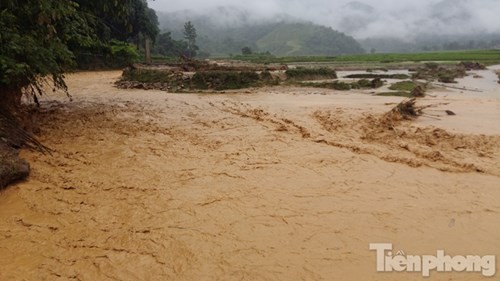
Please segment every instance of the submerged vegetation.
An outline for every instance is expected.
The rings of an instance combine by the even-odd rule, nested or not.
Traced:
[[[216,70],[201,70],[197,71],[192,75],[188,75],[178,71],[168,70],[158,70],[129,68],[124,71],[121,80],[117,82],[117,86],[123,88],[158,89],[167,91],[214,90],[218,91],[234,89],[239,89],[269,85],[274,85],[279,83],[278,79],[273,77],[269,71],[263,71],[259,73],[255,71]]]
[[[220,90],[249,88],[247,87],[255,86],[261,81],[261,77],[256,72],[246,71],[239,72],[229,71],[204,71],[202,72],[198,72],[193,76],[191,80],[190,87],[196,89],[201,89],[205,90],[209,89]]]
[[[170,91],[209,90],[219,91],[229,89],[238,89],[280,84],[284,79],[288,84],[301,86],[326,88],[344,91],[354,89],[374,89],[382,87],[386,81],[382,79],[394,79],[405,80],[390,85],[389,91],[377,94],[383,96],[391,96],[420,97],[425,95],[426,85],[417,80],[425,80],[429,82],[438,81],[445,83],[453,83],[456,79],[467,75],[466,71],[472,69],[485,69],[484,65],[477,62],[463,62],[451,65],[434,62],[426,62],[415,68],[410,69],[410,75],[401,73],[393,74],[374,73],[374,69],[370,68],[364,73],[351,74],[344,77],[351,79],[359,79],[355,81],[337,81],[337,73],[334,69],[327,67],[318,67],[314,68],[301,66],[288,69],[287,65],[254,64],[237,62],[233,64],[225,62],[221,64],[207,61],[187,60],[183,62],[165,64],[171,70],[146,69],[131,69],[125,71],[122,80],[118,83],[118,87],[129,88],[158,89]],[[309,82],[313,80],[336,80],[325,82]],[[190,74],[182,71],[195,72]],[[383,68],[378,71],[388,71]]]
[[[393,91],[389,92],[383,92],[375,95],[382,96],[389,96],[412,97],[424,97],[428,85],[413,81],[402,81],[392,84],[388,89]]]
[[[317,83],[311,82],[301,82],[296,85],[302,86],[331,89],[343,91],[348,91],[354,89],[374,89],[382,87],[384,83],[380,78],[376,78],[372,80],[362,79],[358,81],[354,82],[344,82],[340,81],[326,82]]]
[[[364,79],[373,79],[377,78],[384,79],[402,79],[400,80],[408,79],[409,77],[409,75],[403,74],[384,74],[364,73],[362,74],[353,74],[345,76],[345,78]]]
[[[385,92],[377,93],[376,96],[389,96],[406,97],[412,97],[411,93],[410,92],[402,91],[395,91],[391,92]]]
[[[337,74],[335,70],[327,68],[297,68],[295,69],[289,69],[286,71],[286,75],[288,79],[297,80],[314,80],[331,79],[335,79],[337,78]]]

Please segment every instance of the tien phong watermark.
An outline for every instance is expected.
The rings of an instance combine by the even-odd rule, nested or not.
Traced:
[[[377,264],[377,272],[408,272],[421,273],[423,277],[429,277],[432,271],[440,273],[445,272],[457,272],[480,273],[485,277],[493,277],[496,273],[496,257],[492,255],[482,256],[473,255],[459,256],[452,256],[446,255],[444,250],[438,250],[436,255],[408,255],[402,251],[393,254],[393,245],[386,243],[374,243],[369,245],[369,249],[376,252]]]

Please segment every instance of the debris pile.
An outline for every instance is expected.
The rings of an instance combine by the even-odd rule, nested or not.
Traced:
[[[425,97],[426,91],[425,87],[421,85],[417,85],[411,92],[411,96],[417,98],[421,97]]]
[[[435,63],[426,63],[424,67],[421,67],[413,70],[414,72],[412,76],[413,79],[420,79],[430,81],[438,80],[439,82],[446,83],[456,83],[455,78],[461,78],[466,76],[466,68],[462,65],[459,64],[454,66],[441,66]]]
[[[416,98],[409,98],[411,99],[406,99],[397,105],[392,109],[388,112],[383,115],[379,120],[376,125],[378,125],[384,128],[393,130],[398,123],[404,120],[413,120],[423,114],[423,109],[426,107],[416,107]]]
[[[374,80],[363,79],[353,82],[345,82],[341,81],[325,82],[318,83],[312,82],[301,82],[296,85],[308,87],[322,88],[338,90],[343,91],[348,91],[352,89],[374,89],[382,87],[385,83],[379,78],[372,79]]]
[[[191,76],[175,69],[163,70],[144,69],[132,68],[126,68],[122,74],[122,78],[115,83],[118,88],[127,89],[134,89],[153,90],[153,89],[165,91],[184,89],[190,82]]]
[[[278,79],[274,77],[269,71],[264,71],[259,73],[252,71],[238,71],[216,70],[201,70],[193,73],[189,73],[169,70],[157,70],[129,68],[124,71],[121,79],[115,83],[116,87],[121,88],[130,89],[159,90],[173,92],[177,92],[187,90],[214,90],[218,91],[230,89],[239,89],[257,86],[272,85],[279,83]]]
[[[464,68],[468,71],[475,70],[485,70],[486,68],[487,67],[483,64],[476,62],[460,62],[458,65]]]
[[[423,110],[417,107],[416,106],[416,98],[412,98],[410,99],[404,100],[391,110],[388,114],[395,115],[399,116],[399,119],[413,119],[421,115]]]

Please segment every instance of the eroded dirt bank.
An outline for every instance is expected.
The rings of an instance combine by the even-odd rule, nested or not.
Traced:
[[[43,143],[55,150],[53,157],[25,151],[22,156],[30,161],[33,171],[30,180],[0,192],[0,280],[423,280],[419,274],[376,274],[375,253],[368,250],[368,243],[388,242],[410,254],[433,254],[441,248],[451,255],[500,255],[500,135],[493,127],[484,129],[483,135],[456,131],[457,124],[442,116],[443,129],[435,119],[399,125],[392,130],[380,129],[376,119],[402,99],[323,90],[275,88],[254,90],[252,94],[178,95],[156,91],[118,90],[112,84],[119,72],[79,73],[68,78],[74,101],[56,96],[45,102],[40,117]],[[493,118],[499,107],[498,100],[456,97],[447,93],[422,101],[429,103],[451,102],[447,108],[457,110],[483,106]],[[435,274],[428,280],[481,280],[481,274]]]

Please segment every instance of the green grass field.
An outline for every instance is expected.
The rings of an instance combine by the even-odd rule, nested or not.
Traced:
[[[436,52],[418,53],[396,54],[370,54],[350,55],[331,57],[316,56],[298,57],[280,57],[258,56],[237,56],[232,58],[235,59],[259,63],[283,63],[306,62],[320,62],[343,63],[393,63],[416,62],[424,62],[428,61],[447,62],[474,61],[480,62],[487,65],[498,64],[500,63],[500,50],[469,50],[467,51],[450,51]]]

